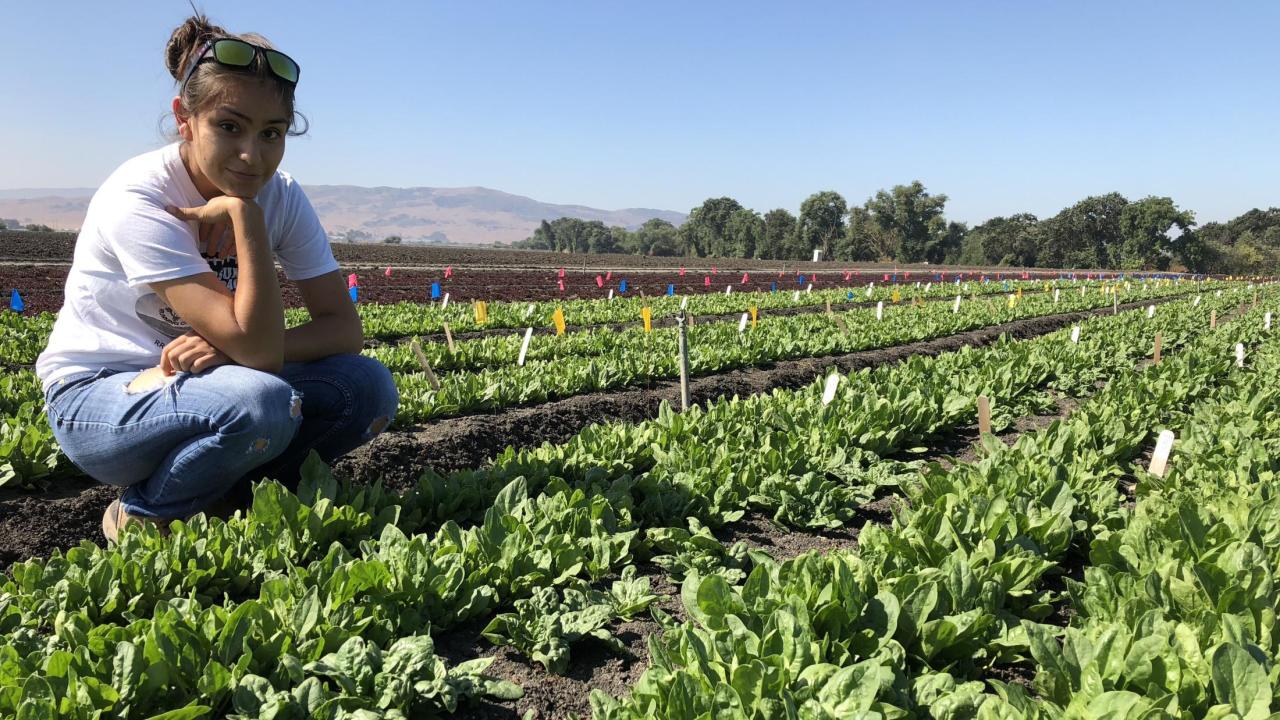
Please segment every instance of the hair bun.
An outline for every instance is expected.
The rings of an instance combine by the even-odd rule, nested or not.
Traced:
[[[225,30],[211,23],[208,18],[200,12],[187,19],[184,23],[174,30],[165,48],[166,67],[175,81],[179,80],[187,69],[190,63],[196,61],[191,56],[203,42],[212,37],[226,34]]]

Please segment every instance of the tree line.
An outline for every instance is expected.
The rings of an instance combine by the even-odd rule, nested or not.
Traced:
[[[1254,209],[1226,223],[1210,222],[1198,228],[1193,211],[1180,209],[1171,198],[1152,196],[1132,201],[1117,192],[1088,197],[1045,220],[1028,213],[996,217],[974,227],[945,219],[945,194],[932,194],[918,181],[879,191],[859,206],[849,206],[838,192],[828,190],[811,194],[801,205],[798,217],[783,208],[761,214],[728,197],[710,198],[690,212],[688,220],[678,227],[662,219],[651,219],[635,230],[567,217],[541,223],[532,236],[514,245],[521,248],[576,253],[626,253],[638,255],[806,260],[818,249],[825,260],[1140,270],[1180,270],[1228,274],[1273,273],[1280,267],[1280,208]]]

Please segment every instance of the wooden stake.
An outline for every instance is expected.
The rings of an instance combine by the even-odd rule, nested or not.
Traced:
[[[991,431],[991,425],[990,406],[989,399],[984,395],[977,397],[978,423],[980,434],[989,434]]]
[[[1210,324],[1210,329],[1216,329],[1216,309],[1211,311]]]
[[[1161,362],[1162,340],[1162,333],[1156,332],[1154,343],[1153,359],[1154,365],[1159,365]]]
[[[443,323],[443,328],[445,335],[448,349],[451,355],[456,353],[456,349],[449,324],[447,323]]]
[[[440,392],[440,384],[429,363],[416,337],[410,343],[411,349],[426,375],[428,382],[436,392]]]

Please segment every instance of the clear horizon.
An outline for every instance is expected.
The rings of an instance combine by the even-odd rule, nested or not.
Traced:
[[[994,216],[1030,211],[1043,219],[1088,196],[1117,191],[1129,197],[1168,196],[1203,223],[1228,220],[1250,209],[1280,205],[1272,165],[1280,154],[1280,135],[1271,127],[1280,107],[1267,82],[1280,53],[1268,36],[1280,15],[1274,4],[1100,3],[1048,6],[1004,2],[967,6],[928,2],[911,8],[867,3],[723,3],[610,6],[593,4],[275,3],[205,2],[200,9],[231,32],[259,31],[302,66],[297,107],[312,123],[308,137],[291,138],[282,167],[305,185],[486,187],[548,203],[688,212],[708,197],[729,196],[762,213],[779,206],[795,212],[808,194],[832,188],[856,206],[880,189],[919,180],[932,192],[948,195],[947,217],[974,225]],[[0,188],[94,188],[124,160],[166,143],[159,126],[175,89],[161,58],[169,33],[191,13],[186,3],[148,1],[108,7],[86,2],[14,6],[0,59],[11,71],[3,87],[15,111],[0,116],[0,134],[7,139]]]

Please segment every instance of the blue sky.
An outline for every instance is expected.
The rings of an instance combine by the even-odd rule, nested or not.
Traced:
[[[728,195],[761,212],[780,206],[795,211],[810,192],[833,188],[858,205],[878,189],[918,179],[932,192],[948,194],[947,216],[973,223],[1024,210],[1046,217],[1089,194],[1168,195],[1203,221],[1227,219],[1253,207],[1280,205],[1280,89],[1275,80],[1280,61],[1280,3],[1102,2],[381,2],[205,1],[198,6],[230,32],[262,32],[303,67],[297,106],[313,123],[308,137],[292,138],[282,167],[305,184],[486,186],[550,202],[687,211],[710,196]],[[169,34],[190,12],[184,0],[111,3],[63,0],[50,3],[7,3],[0,55],[1,188],[95,186],[126,158],[164,144],[158,125],[175,90],[161,58]]]

